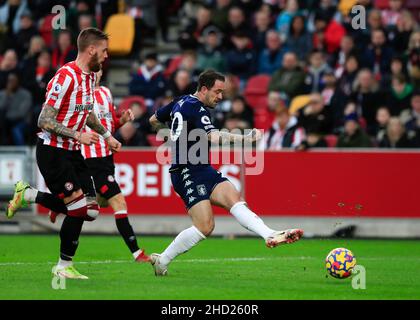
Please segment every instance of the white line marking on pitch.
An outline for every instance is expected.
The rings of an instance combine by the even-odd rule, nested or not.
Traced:
[[[314,257],[306,257],[303,256],[299,257],[254,257],[232,258],[224,258],[202,259],[185,259],[175,260],[172,262],[183,263],[198,263],[221,262],[236,262],[253,261],[276,260],[299,260],[314,259]],[[100,261],[75,261],[75,264],[114,264],[133,263],[133,260],[104,260]],[[15,266],[38,265],[46,265],[44,264],[52,265],[56,262],[5,262],[0,264],[0,266]]]

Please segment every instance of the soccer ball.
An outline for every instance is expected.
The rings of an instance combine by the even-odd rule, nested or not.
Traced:
[[[339,279],[343,279],[349,277],[352,273],[353,269],[356,265],[356,259],[352,252],[345,248],[336,248],[329,253],[326,258],[326,267],[328,272],[331,276]]]

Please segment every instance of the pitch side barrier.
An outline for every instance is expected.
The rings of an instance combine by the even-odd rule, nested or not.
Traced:
[[[262,216],[335,217],[404,218],[420,218],[420,210],[418,206],[418,184],[420,180],[420,150],[402,150],[396,151],[377,149],[345,149],[322,149],[314,151],[297,152],[293,151],[266,151],[263,155],[262,172],[258,174],[247,174],[246,169],[250,166],[237,163],[218,163],[213,165],[219,170],[242,192],[250,206]],[[116,177],[127,200],[131,214],[184,215],[185,209],[182,202],[173,190],[168,169],[170,165],[157,163],[155,149],[151,148],[127,148],[115,155],[116,169]],[[37,177],[39,189],[45,189],[42,178],[38,172]],[[225,211],[216,209],[217,215],[229,215]],[[103,214],[112,213],[105,209]]]
[[[34,173],[36,165],[34,161],[32,147],[22,147],[0,146],[0,200],[7,200],[13,193],[14,185],[16,181],[24,179],[30,183],[34,183],[36,182]]]

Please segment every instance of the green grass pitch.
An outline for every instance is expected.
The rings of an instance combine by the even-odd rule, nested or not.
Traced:
[[[349,240],[345,239],[323,240],[302,240],[296,243],[272,249],[265,248],[264,242],[256,238],[242,238],[231,240],[216,238],[210,238],[177,259],[170,265],[168,277],[156,278],[149,264],[136,264],[130,259],[131,255],[119,236],[92,236],[82,235],[75,263],[80,272],[89,276],[90,280],[66,280],[66,290],[53,290],[51,270],[57,259],[59,243],[58,235],[0,235],[0,299],[162,299],[166,300],[187,299],[261,299],[265,300],[294,299],[420,299],[420,241],[398,240]],[[337,247],[345,247],[353,251],[359,264],[366,268],[366,289],[352,289],[352,279],[340,280],[327,276],[324,261],[329,251]],[[160,252],[172,241],[173,237],[140,237],[139,241],[148,253]]]

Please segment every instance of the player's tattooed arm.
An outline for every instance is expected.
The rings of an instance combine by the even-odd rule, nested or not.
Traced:
[[[59,111],[48,105],[44,105],[38,119],[38,127],[56,135],[65,137],[76,138],[78,132],[68,128],[61,123],[57,122],[56,117]]]
[[[107,130],[101,123],[94,112],[91,112],[87,118],[86,125],[96,132],[101,135],[105,134],[107,131]]]

